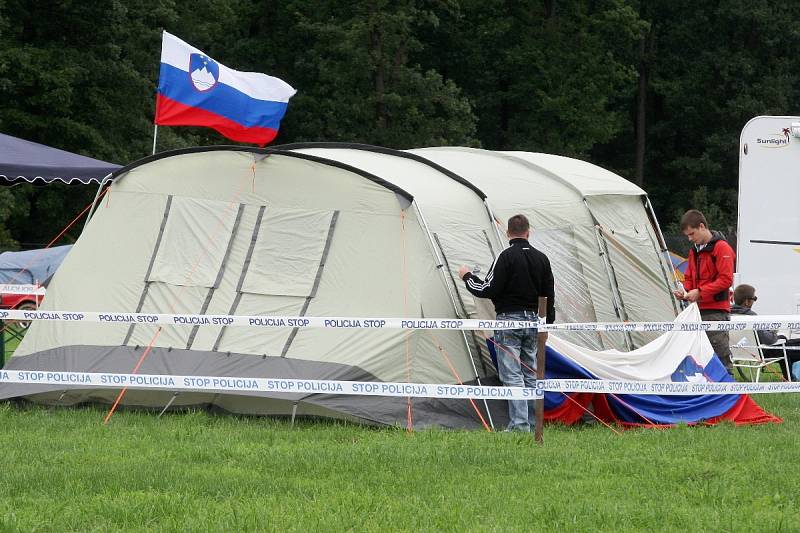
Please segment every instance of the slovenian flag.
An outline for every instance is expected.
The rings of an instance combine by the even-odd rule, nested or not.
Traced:
[[[165,31],[162,38],[162,50],[159,82],[157,93],[155,124],[170,126],[199,126],[212,128],[231,140],[257,144],[262,146],[272,141],[277,135],[280,122],[286,111],[289,99],[297,92],[291,86],[280,79],[259,73],[242,72],[231,69],[215,61],[201,51]]]
[[[568,342],[551,333],[547,341],[546,379],[596,379],[638,381],[686,382],[724,382],[733,380],[715,353],[704,330],[683,332],[675,331],[666,333],[641,348],[628,352],[615,350],[595,351]],[[727,420],[736,424],[754,424],[781,422],[781,419],[765,412],[747,395],[663,395],[605,394],[545,392],[545,419],[570,425],[582,419],[590,408],[600,420],[625,426],[668,426],[678,424],[712,424]],[[701,319],[697,304],[692,304],[676,318],[676,322],[693,322]]]

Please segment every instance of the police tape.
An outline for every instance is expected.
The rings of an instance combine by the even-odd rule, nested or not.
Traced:
[[[14,284],[0,284],[0,293],[7,294],[45,296],[46,291],[45,287],[38,285]]]
[[[560,323],[547,324],[534,320],[439,319],[344,317],[310,317],[288,316],[180,314],[153,313],[44,311],[1,310],[0,320],[87,322],[99,323],[204,326],[242,326],[268,328],[380,329],[498,330],[537,328],[541,331],[563,331],[650,332],[663,333],[667,332],[767,330],[787,329],[800,330],[800,315],[775,315],[768,318],[755,316],[739,317],[734,321],[636,322]]]
[[[699,381],[677,382],[571,379],[538,380],[535,387],[517,387],[390,382],[368,382],[302,379],[213,376],[189,376],[154,374],[95,373],[39,370],[0,370],[0,383],[50,385],[85,388],[123,388],[202,392],[260,392],[264,393],[315,394],[463,399],[527,400],[541,398],[545,392],[654,395],[668,396],[685,395],[728,395],[800,392],[800,382],[713,382]]]
[[[51,385],[85,388],[112,388],[153,389],[174,391],[247,392],[305,394],[323,394],[464,399],[534,399],[543,397],[543,390],[534,388],[448,384],[433,384],[390,382],[367,382],[301,379],[212,376],[181,376],[177,375],[98,373],[34,370],[0,370],[0,383]]]
[[[658,395],[668,396],[681,395],[728,395],[778,393],[800,392],[800,382],[709,382],[704,380],[680,382],[612,380],[568,379],[537,380],[537,386],[548,392],[561,392],[568,393],[581,392],[586,393],[615,394]]]
[[[335,329],[425,329],[467,330],[536,328],[541,325],[538,321],[520,320],[438,319],[396,318],[274,316],[252,315],[215,315],[146,313],[41,311],[1,310],[0,320],[88,322],[101,323],[184,326],[243,326],[267,328],[312,328]]]

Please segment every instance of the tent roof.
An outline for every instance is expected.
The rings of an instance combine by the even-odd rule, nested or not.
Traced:
[[[410,202],[414,199],[413,195],[399,186],[364,170],[335,160],[319,157],[311,154],[288,150],[283,146],[272,148],[261,148],[248,146],[228,145],[198,147],[177,149],[160,152],[133,162],[115,171],[112,179],[117,180],[123,179],[127,175],[145,165],[170,158],[195,154],[210,154],[220,152],[254,154],[258,161],[275,155],[304,160],[309,162],[318,163],[357,174],[378,185],[390,190],[403,197]]]
[[[9,251],[0,253],[0,283],[7,284],[30,284],[37,283],[44,284],[54,273],[72,247],[72,245],[65,245],[56,247],[23,251]]]
[[[121,166],[117,165],[0,133],[0,179],[11,183],[24,181],[34,183],[50,183],[56,181],[67,183],[79,182],[85,184],[100,183],[103,178]]]
[[[404,151],[371,145],[356,143],[330,142],[308,142],[304,143],[297,143],[275,146],[274,149],[300,151],[307,153],[315,153],[324,157],[331,153],[346,153],[347,150],[368,152],[409,159],[427,166],[454,181],[470,189],[482,200],[486,198],[486,194],[475,185],[461,176],[452,172],[448,169],[409,151]],[[412,178],[406,177],[405,181]]]
[[[416,154],[366,145],[342,143],[309,143],[289,145],[293,151],[336,161],[362,169],[402,188],[413,192],[415,200],[429,222],[434,233],[444,231],[482,230],[491,225],[482,201],[486,196],[480,189],[460,176]]]
[[[503,153],[526,161],[540,168],[557,176],[579,191],[584,196],[589,196],[615,194],[637,196],[647,194],[644,190],[620,176],[598,166],[584,161],[558,155],[528,152],[508,151]]]
[[[497,196],[497,190],[493,195],[488,192],[498,177],[505,181],[504,186],[509,186],[508,178],[497,170],[496,165],[505,164],[506,170],[528,182],[535,173],[544,184],[549,182],[550,194],[562,190],[556,195],[573,196],[563,188],[570,189],[582,197],[605,195],[645,196],[647,192],[620,176],[589,162],[557,155],[517,151],[493,151],[464,147],[431,147],[409,150],[410,152],[437,162],[456,172],[491,196]],[[513,166],[507,164],[513,160],[525,167],[512,171]],[[481,180],[480,174],[486,178]]]

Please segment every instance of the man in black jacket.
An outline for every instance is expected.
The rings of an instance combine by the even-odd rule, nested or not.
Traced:
[[[547,296],[547,323],[555,321],[554,292],[554,280],[549,260],[545,254],[529,244],[530,226],[527,218],[520,214],[509,218],[507,233],[511,245],[501,252],[493,264],[484,280],[471,273],[469,267],[463,266],[458,271],[470,293],[477,297],[492,299],[499,320],[536,320],[538,311],[538,296]],[[499,376],[504,386],[535,387],[536,374],[537,328],[514,330],[496,330],[494,336]],[[531,431],[535,424],[534,401],[518,400],[509,400],[509,423],[508,430]],[[542,332],[546,339],[547,332]]]

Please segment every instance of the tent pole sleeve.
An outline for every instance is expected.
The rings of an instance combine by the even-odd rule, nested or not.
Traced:
[[[300,312],[299,316],[305,316],[312,300],[316,295],[324,267],[327,260],[334,231],[339,214],[339,210],[333,212],[330,223],[325,245],[323,251],[318,267],[314,283],[310,292],[306,299]],[[281,353],[281,357],[285,357],[294,339],[299,331],[299,328],[295,327],[291,332],[285,343]]]
[[[448,282],[448,276],[453,285],[457,283],[451,271],[448,259],[444,254],[442,246],[438,235],[434,233],[433,237],[435,244],[434,250],[441,253],[441,260],[438,264],[443,266],[438,269],[444,270],[443,274],[445,286],[450,290],[450,285]],[[451,302],[454,302],[456,298],[458,307],[454,308],[457,316],[459,316],[459,308],[464,317],[467,316],[465,304],[456,287],[455,294],[455,299],[451,299]],[[474,347],[478,353],[482,368],[485,374],[487,374],[485,365],[480,355],[480,347],[478,338],[474,330],[471,334],[474,343]],[[477,368],[474,362],[474,355],[472,354],[466,332],[462,331],[462,335],[466,344],[473,362],[473,366],[475,370],[476,378],[478,378]]]
[[[621,298],[613,269],[610,262],[608,249],[599,229],[595,226],[595,234],[598,244],[599,252],[602,257],[609,283],[614,303],[615,313],[620,321],[626,321],[628,317],[624,315],[622,299]],[[623,334],[628,350],[633,350],[632,341],[628,332]]]
[[[454,293],[449,282],[447,282],[450,269],[447,257],[442,253],[441,257],[438,251],[443,250],[441,243],[437,234],[432,234],[432,246],[434,246],[434,252],[436,256],[438,270],[440,270],[443,280],[450,296],[450,299],[457,316],[467,317],[466,308],[463,300],[457,290]]]
[[[506,240],[500,229],[500,221],[495,215],[488,201],[488,199],[484,199],[484,205],[489,217],[491,225],[495,230],[500,246],[503,247]],[[493,258],[496,259],[497,255]]]
[[[206,297],[198,314],[206,314],[212,298],[215,291],[220,285],[227,262],[239,227],[245,206],[245,204],[240,204],[238,209],[237,214],[225,253],[213,286],[208,289]],[[201,325],[194,325],[188,338],[186,347],[187,351],[191,348]]]
[[[658,274],[654,272],[644,263],[624,246],[614,235],[601,225],[598,225],[597,228],[602,234],[605,241],[617,249],[624,258],[628,260],[629,264],[635,268],[643,275],[647,277],[656,284],[660,284],[664,280],[659,278]],[[664,275],[663,266],[661,262],[661,255],[658,253],[659,265],[662,271],[662,275]],[[651,243],[654,244],[649,233],[648,237]]]
[[[643,200],[645,205],[646,212],[648,213],[651,223],[653,226],[660,245],[662,268],[666,267],[665,276],[668,286],[671,285],[676,288],[678,287],[678,280],[675,274],[663,234],[651,203],[648,196],[644,196]],[[672,303],[677,316],[680,312],[680,306],[672,291],[669,291]],[[671,281],[668,273],[672,273]]]
[[[624,308],[615,273],[610,261],[609,252],[607,245],[601,233],[599,223],[585,198],[583,198],[584,205],[589,213],[595,226],[594,231],[598,243],[599,253],[603,260],[607,275],[611,292],[614,300],[615,312],[620,321],[626,321],[627,317],[624,312]],[[633,350],[633,345],[630,333],[625,332],[623,334],[628,350]]]
[[[266,206],[260,206],[251,237],[251,241],[248,250],[236,288],[236,296],[229,310],[229,315],[234,315],[241,299],[243,283],[249,267],[260,230],[262,221]],[[211,350],[217,352],[227,326],[222,326],[215,342]]]
[[[165,207],[158,235],[144,279],[144,287],[138,304],[136,310],[137,314],[141,312],[149,289],[150,283],[149,279],[152,271],[155,259],[160,248],[167,221],[170,213],[173,196],[169,194]],[[132,323],[129,328],[122,345],[127,345],[133,334],[136,324]]]
[[[429,244],[436,260],[436,266],[440,273],[441,278],[450,297],[451,302],[456,318],[463,315],[466,316],[466,312],[462,302],[462,311],[460,312],[457,305],[455,297],[443,269],[446,265],[446,262],[440,254],[429,227],[420,207],[415,199],[412,203],[428,239]],[[472,349],[464,331],[462,330],[462,336],[478,385],[482,385],[477,369]],[[482,400],[489,420],[490,426],[494,431],[494,426],[487,400]]]
[[[489,233],[484,230],[483,229],[483,233],[485,237],[487,245],[490,251],[493,258],[496,258],[497,256],[492,245],[491,240],[489,236]]]
[[[441,254],[441,261],[439,264],[444,266],[439,270],[444,270],[444,282],[449,290],[448,276],[453,285],[457,283],[451,271],[448,259],[444,254],[442,246],[438,235],[434,233],[433,236],[436,248]],[[457,301],[456,315],[459,316],[459,308],[464,317],[467,317],[466,307],[456,287],[455,294]],[[480,345],[476,334],[473,330],[471,334],[474,343],[474,347],[478,353],[479,358],[484,374],[487,374],[485,365],[480,355]],[[466,344],[472,360],[476,376],[478,379],[478,374],[467,336],[466,332],[462,330],[462,335]]]

